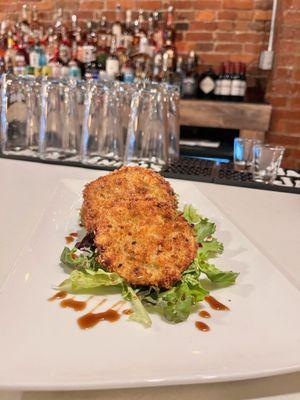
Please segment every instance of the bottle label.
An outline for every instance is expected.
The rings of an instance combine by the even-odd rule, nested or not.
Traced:
[[[220,95],[220,79],[217,79],[215,86],[214,93],[216,95]]]
[[[240,94],[240,80],[236,79],[234,79],[231,84],[231,95],[234,96],[239,96]]]
[[[246,93],[246,90],[247,86],[246,81],[240,80],[239,83],[239,96],[244,97]]]
[[[26,61],[24,55],[20,54],[17,54],[15,58],[15,62],[16,66],[21,67],[25,66],[26,65]]]
[[[220,85],[220,94],[223,96],[229,96],[231,93],[231,80],[229,79],[222,79]]]
[[[203,93],[207,94],[212,93],[215,87],[215,83],[213,79],[211,77],[207,76],[203,79],[202,79],[199,86]]]
[[[90,63],[95,61],[96,59],[95,49],[94,46],[88,45],[86,45],[82,47],[82,55],[83,59],[82,62],[85,63]]]
[[[119,70],[119,63],[118,59],[110,58],[108,58],[106,62],[106,71],[108,75],[114,75],[118,74]]]
[[[122,37],[124,46],[126,49],[130,48],[131,45],[133,41],[133,36],[130,34],[124,34]]]
[[[29,56],[30,62],[30,66],[35,67],[33,68],[38,68],[40,64],[39,65],[40,56],[38,52],[34,51],[32,52],[31,52]]]
[[[190,78],[188,77],[184,79],[183,84],[183,94],[186,95],[194,95],[195,93],[196,86],[196,82],[194,78]]]

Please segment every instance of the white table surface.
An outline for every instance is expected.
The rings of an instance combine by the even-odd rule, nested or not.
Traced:
[[[292,283],[300,289],[299,249],[300,245],[300,199],[299,195],[202,183],[196,183],[201,190],[226,216],[230,218],[247,237],[255,244]],[[43,210],[50,200],[54,190],[60,179],[69,178],[76,178],[88,181],[98,177],[102,172],[93,170],[0,159],[0,221],[1,225],[0,236],[0,286],[13,266],[14,261],[37,224]],[[74,392],[0,392],[0,400],[36,400],[43,399],[50,400],[105,399],[113,400],[117,399],[132,400],[176,399],[187,400],[193,399],[218,400],[253,399],[291,400],[300,399],[300,372],[287,375],[244,381],[211,384],[154,388]]]

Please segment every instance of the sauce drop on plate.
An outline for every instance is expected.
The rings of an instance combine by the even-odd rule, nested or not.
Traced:
[[[53,301],[58,299],[62,299],[66,297],[67,296],[67,292],[61,291],[59,292],[58,292],[47,300],[49,301]]]
[[[227,306],[221,303],[213,297],[211,296],[207,296],[203,299],[210,305],[211,308],[215,310],[220,310],[227,311],[230,309]]]
[[[76,232],[71,232],[69,235],[69,236],[76,237],[78,236],[78,233]]]
[[[75,311],[81,311],[85,309],[87,304],[87,302],[85,301],[80,301],[74,299],[74,298],[70,298],[61,301],[60,306],[63,308],[70,308],[74,310]]]
[[[66,236],[65,239],[67,244],[69,244],[73,242],[74,241],[74,237],[72,236]]]
[[[116,311],[112,309],[107,310],[103,312],[97,313],[90,312],[77,319],[78,324],[81,329],[88,329],[93,327],[102,321],[115,322],[119,320],[120,318],[120,314]]]
[[[204,318],[210,318],[211,316],[207,311],[203,310],[201,310],[198,315]]]
[[[200,330],[205,332],[210,330],[209,326],[203,322],[200,321],[196,321],[195,324],[196,328]]]
[[[133,310],[131,309],[125,309],[125,311],[124,309],[122,313],[126,315],[129,315],[133,313]]]

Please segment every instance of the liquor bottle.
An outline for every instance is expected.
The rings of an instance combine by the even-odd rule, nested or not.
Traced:
[[[208,70],[204,72],[199,76],[198,85],[198,98],[211,99],[212,99],[216,96],[214,96],[214,92],[216,85],[216,78],[217,78],[214,71],[210,68]]]
[[[160,82],[161,81],[162,73],[162,54],[160,51],[156,51],[158,52],[154,55],[153,63],[152,80],[156,82]]]
[[[116,43],[117,48],[120,45],[122,33],[121,13],[121,8],[120,4],[118,4],[116,5],[115,16],[115,20],[111,27],[112,35],[116,36],[115,37]]]
[[[5,53],[7,48],[7,37],[6,33],[7,27],[7,21],[5,20],[3,20],[0,25],[0,57],[4,60]]]
[[[118,77],[119,73],[119,60],[116,54],[116,38],[113,36],[111,44],[110,52],[108,57],[106,61],[106,72],[109,78],[112,79]]]
[[[14,47],[13,35],[11,31],[8,31],[7,36],[7,48],[5,52],[4,58],[6,70],[9,73],[13,73],[13,69],[15,65],[15,62],[16,50]]]
[[[166,52],[164,52],[162,56],[162,76],[161,78],[162,82],[169,83],[171,83],[172,77],[172,70],[170,67],[169,54]]]
[[[232,66],[233,72],[231,78],[231,100],[234,101],[240,101],[240,64],[238,63],[234,63]]]
[[[231,83],[230,66],[229,62],[225,62],[227,63],[224,63],[224,73],[220,82],[220,92],[221,100],[227,101],[230,100],[231,96]]]
[[[38,14],[37,9],[35,5],[33,5],[32,10],[32,16],[30,26],[30,31],[32,36],[41,38],[42,34],[42,29],[40,24],[38,21]]]
[[[129,57],[126,62],[122,65],[121,70],[121,80],[126,83],[133,83],[135,78],[134,69],[132,61],[131,61]]]
[[[240,100],[243,100],[245,97],[247,88],[246,73],[246,64],[242,63],[240,63],[240,75],[239,73],[240,81],[240,85],[239,94]]]
[[[132,45],[133,39],[132,20],[132,14],[131,10],[126,10],[126,17],[124,29],[122,36],[123,41],[125,49],[130,49]]]
[[[159,50],[162,48],[164,39],[163,36],[163,30],[161,24],[162,26],[159,10],[158,12],[157,10],[153,12],[154,31],[154,33],[153,37],[156,44],[156,48]]]
[[[176,70],[172,77],[172,84],[178,87],[181,95],[182,95],[182,86],[184,78],[183,63],[183,59],[180,55],[177,59],[176,66]]]
[[[100,39],[107,47],[110,47],[111,44],[112,34],[109,28],[109,25],[106,17],[102,15],[100,19],[100,21],[98,31],[98,44]]]
[[[224,64],[222,63],[220,67],[219,73],[216,79],[216,82],[214,91],[215,99],[217,100],[221,100],[221,85],[224,73]]]
[[[28,35],[30,30],[30,27],[28,13],[28,7],[25,3],[22,7],[20,23],[19,24],[20,29],[22,34],[24,35]]]
[[[196,97],[197,93],[197,81],[198,79],[196,70],[197,66],[197,57],[194,51],[190,51],[187,61],[186,72],[183,80],[182,87],[182,93],[183,97],[188,98],[192,98]]]
[[[134,64],[137,77],[140,80],[144,79],[149,72],[146,67],[150,67],[148,62],[149,58],[148,49],[148,41],[147,37],[141,35],[139,43],[139,48],[138,52],[133,55],[132,58]]]
[[[168,42],[173,44],[175,41],[175,31],[173,23],[173,21],[174,15],[173,17],[174,10],[173,6],[169,6],[168,8],[167,15],[167,20],[165,29],[163,33],[164,35],[164,43],[166,43]]]
[[[95,34],[93,30],[91,21],[86,22],[86,34],[82,46],[82,58],[80,59],[81,63],[80,65],[82,73],[82,76],[86,76],[88,78],[98,78],[98,70],[96,62],[96,47],[94,42],[95,38]]]
[[[99,72],[100,70],[105,71],[106,67],[106,61],[109,54],[108,50],[107,41],[107,36],[105,35],[102,35],[98,36],[98,42],[96,52],[96,61]]]
[[[148,29],[147,33],[148,45],[148,54],[150,58],[153,58],[156,48],[156,43],[154,39],[154,32],[155,34],[154,25],[154,18],[152,13],[150,13],[148,19]]]

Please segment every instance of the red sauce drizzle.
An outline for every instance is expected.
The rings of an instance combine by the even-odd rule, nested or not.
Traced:
[[[200,321],[196,321],[195,324],[196,328],[200,330],[205,332],[210,330],[209,326],[203,322]]]
[[[70,236],[66,236],[65,239],[67,244],[69,244],[73,242],[74,241],[74,237]]]
[[[61,292],[58,292],[47,300],[49,301],[53,301],[58,299],[62,299],[66,297],[67,295],[67,293],[63,291],[59,291]]]
[[[131,309],[127,309],[123,310],[122,314],[127,315],[129,315],[133,313],[133,310]]]
[[[228,307],[221,303],[213,297],[211,296],[206,296],[204,299],[210,306],[212,309],[217,310],[228,311],[229,309]]]
[[[198,315],[202,317],[203,318],[210,318],[211,316],[207,311],[203,310],[201,310]]]
[[[116,311],[112,309],[107,310],[103,312],[97,313],[90,312],[77,319],[78,324],[81,329],[88,329],[93,327],[102,321],[107,321],[112,323],[118,321],[120,318],[120,314]]]
[[[87,304],[87,302],[85,301],[80,301],[74,299],[74,298],[71,298],[63,300],[60,302],[60,306],[63,308],[70,308],[74,310],[75,311],[81,311],[85,309]]]
[[[77,232],[73,232],[69,234],[69,236],[76,237],[78,236],[78,233]]]

